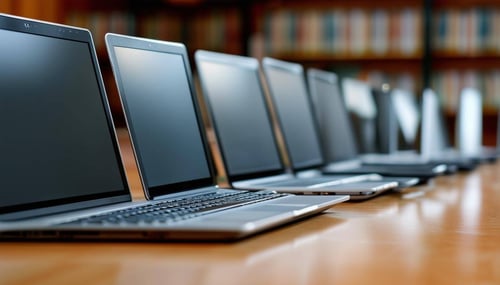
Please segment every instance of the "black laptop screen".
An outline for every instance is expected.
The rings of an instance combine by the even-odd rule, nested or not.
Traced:
[[[333,162],[356,159],[358,154],[356,147],[356,142],[349,117],[337,80],[328,81],[319,77],[311,76],[309,81],[311,93],[313,100],[323,143],[325,156],[329,162]]]
[[[161,186],[170,185],[167,190],[165,186],[161,194],[196,186],[203,181],[211,185],[213,181],[201,135],[191,89],[183,56],[179,54],[115,46],[114,51],[119,79],[122,99],[124,103],[128,122],[144,180],[149,191],[157,192]],[[161,193],[151,193],[156,195]]]
[[[312,111],[307,92],[307,88],[302,74],[284,69],[271,67],[266,67],[266,74],[269,86],[285,138],[286,144],[291,160],[292,167],[296,169],[318,166],[323,163],[321,148]]]
[[[64,39],[0,29],[0,179],[1,183],[0,200],[0,213],[80,201],[90,198],[108,197],[120,193],[129,195],[115,143],[112,136],[95,67],[90,52],[91,47],[88,42]]]
[[[228,173],[232,178],[261,173],[282,170],[282,166],[278,150],[262,92],[257,70],[246,66],[238,66],[237,62],[229,63],[221,63],[198,60],[198,68],[208,102],[211,108],[211,112]]]

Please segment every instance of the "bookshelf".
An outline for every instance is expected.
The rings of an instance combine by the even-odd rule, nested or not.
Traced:
[[[490,6],[468,6],[464,4],[460,6],[446,5],[447,1],[440,1],[435,10],[433,21],[433,49],[432,58],[434,74],[432,85],[441,96],[445,107],[451,111],[456,108],[459,89],[463,87],[477,87],[484,96],[484,104],[487,113],[494,111],[499,105],[500,101],[500,43],[498,39],[500,32],[500,3]]]
[[[390,0],[378,1],[359,0],[347,1],[334,0],[330,1],[319,0],[309,1],[288,1],[272,0],[270,1],[257,1],[253,6],[252,12],[251,35],[249,45],[250,54],[257,58],[268,56],[300,63],[305,66],[331,70],[342,76],[356,77],[368,81],[375,86],[380,86],[384,83],[388,83],[392,86],[406,89],[417,95],[422,89],[423,76],[422,61],[424,56],[423,25],[424,15],[421,1],[413,0],[403,2]]]
[[[204,49],[235,54],[246,54],[247,50],[245,33],[247,20],[244,12],[248,9],[249,2],[243,1],[219,0],[215,1],[181,0],[108,0],[104,1],[94,0],[85,1],[77,0],[49,0],[45,1],[31,0],[0,0],[0,12],[87,28],[92,32],[115,123],[119,126],[124,126],[124,119],[118,94],[109,62],[105,47],[104,37],[105,33],[110,32],[185,43],[191,56],[198,49]]]
[[[61,22],[61,11],[60,0],[47,0],[43,1],[31,0],[0,0],[0,13],[4,13],[42,20],[56,22]]]
[[[224,0],[92,0],[88,1],[72,0],[1,0],[0,12],[73,25],[89,28],[93,33],[111,104],[118,125],[124,123],[114,82],[104,46],[104,33],[113,32],[185,43],[191,54],[198,48],[257,57],[269,56],[300,63],[307,67],[316,67],[335,71],[340,75],[356,77],[368,81],[375,87],[387,82],[394,87],[406,89],[418,96],[426,85],[434,88],[441,97],[449,121],[453,123],[459,89],[464,86],[476,86],[484,93],[485,125],[496,126],[497,110],[500,103],[500,39],[494,36],[500,34],[500,2],[496,0],[410,0],[406,1],[388,0],[379,1],[363,0],[342,1],[338,0],[267,0],[238,1]]]
[[[381,1],[285,1],[276,0],[264,2],[260,1],[253,7],[252,35],[250,45],[251,55],[256,57],[269,56],[302,63],[307,67],[312,66],[332,70],[344,76],[351,76],[366,80],[376,87],[385,81],[393,87],[403,88],[418,96],[425,87],[432,87],[441,96],[452,139],[456,109],[461,87],[476,87],[483,93],[485,144],[495,144],[497,113],[500,102],[500,39],[500,3],[496,0],[453,0],[393,1],[389,0]]]
[[[243,3],[230,1],[218,1],[214,4],[210,1],[176,0],[163,1],[159,0],[133,0],[123,1],[115,0],[99,1],[59,0],[64,7],[63,23],[89,28],[93,32],[96,48],[98,52],[112,110],[117,125],[124,125],[124,117],[122,112],[116,87],[105,48],[104,37],[105,33],[112,32],[161,40],[185,43],[191,56],[197,48],[237,54],[245,53],[245,45],[241,44],[243,41],[241,8]]]
[[[500,2],[493,0],[461,0],[457,1],[443,0],[437,0],[433,2],[432,11],[431,52],[430,56],[431,66],[431,86],[439,94],[443,104],[449,125],[454,126],[455,116],[460,90],[464,87],[474,87],[480,90],[483,96],[483,141],[488,145],[494,145],[496,141],[496,135],[498,115],[498,109],[500,105],[500,41],[498,37],[500,33]],[[453,128],[450,128],[450,133],[453,137]]]

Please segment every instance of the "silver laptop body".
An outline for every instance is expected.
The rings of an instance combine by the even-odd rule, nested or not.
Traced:
[[[327,173],[362,173],[368,171],[377,173],[393,177],[416,177],[424,181],[443,173],[446,169],[446,165],[428,165],[420,162],[415,164],[405,163],[398,165],[392,165],[392,163],[378,163],[365,162],[358,154],[356,139],[354,135],[345,104],[341,95],[337,76],[334,73],[317,69],[309,69],[307,74],[310,92],[315,110],[315,114],[318,121],[321,138],[326,156],[327,165],[324,170]]]
[[[292,169],[299,175],[310,170],[303,171],[305,165],[309,169],[314,168],[317,172],[321,173],[321,168],[324,167],[324,158],[319,137],[317,123],[312,108],[302,65],[267,57],[262,60],[262,65],[267,84],[269,89],[270,101],[282,131],[286,148]],[[391,178],[385,178],[375,174],[370,175],[376,175],[378,182],[398,182]],[[356,183],[351,183],[345,186],[358,187],[363,187],[363,181],[362,184]],[[318,176],[329,177],[335,177],[342,174],[332,175],[317,174]]]
[[[346,194],[365,198],[378,194],[380,187],[395,187],[394,183],[383,185],[377,181],[368,181],[348,189],[345,183],[367,178],[363,177],[352,178],[352,175],[339,177],[332,177],[317,175],[310,175],[298,176],[286,169],[283,160],[286,155],[281,153],[277,141],[279,126],[273,123],[264,92],[259,70],[259,62],[254,58],[199,50],[194,54],[204,96],[208,107],[212,125],[216,134],[218,144],[221,151],[225,172],[232,187],[244,189],[270,189],[278,191],[306,194],[312,193],[323,194]],[[317,158],[312,158],[316,161],[307,161],[308,166],[317,164]]]
[[[444,120],[444,115],[442,111],[438,96],[432,89],[428,88],[423,91],[422,98],[421,154],[425,157],[436,159],[450,159],[461,160],[474,166],[481,161],[490,160],[483,155],[482,136],[482,101],[480,93],[472,89],[466,89],[462,93],[459,100],[459,108],[457,116],[456,130],[457,148],[453,147],[449,139],[447,127]],[[495,159],[496,155],[490,158]]]
[[[267,191],[246,194],[242,191],[220,189],[213,184],[214,179],[202,140],[201,130],[196,127],[186,128],[179,121],[176,131],[195,137],[199,132],[199,141],[174,150],[195,160],[180,163],[166,156],[165,160],[184,165],[173,169],[174,173],[164,172],[162,177],[148,174],[158,169],[141,168],[141,178],[150,201],[132,202],[113,123],[91,35],[88,30],[21,18],[1,14],[0,19],[0,60],[4,71],[0,77],[0,99],[4,108],[0,114],[2,129],[7,139],[1,139],[1,179],[4,184],[0,193],[0,239],[18,240],[35,239],[49,239],[72,240],[76,239],[157,240],[231,240],[240,238],[320,212],[339,202],[346,200],[348,196],[304,196],[280,195]],[[219,207],[210,203],[204,206],[208,196],[230,200],[237,195],[244,195],[247,202]],[[190,78],[182,64],[176,66],[178,74],[185,73],[184,79]],[[190,100],[189,88],[185,98],[177,97],[182,103]],[[196,156],[186,153],[195,148],[200,149]],[[185,208],[196,206],[196,212],[189,213]],[[192,172],[184,170],[191,165],[198,169]],[[161,178],[166,182],[151,186],[150,181],[161,182]],[[177,57],[181,62],[187,59],[185,55]]]

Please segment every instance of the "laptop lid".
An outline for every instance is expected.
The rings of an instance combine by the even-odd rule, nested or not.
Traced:
[[[422,116],[421,139],[421,154],[425,157],[429,157],[434,154],[442,151],[448,147],[448,134],[443,122],[442,113],[440,108],[439,99],[436,93],[431,88],[427,88],[423,91],[422,100]]]
[[[317,69],[308,69],[307,74],[311,96],[316,112],[316,117],[318,121],[322,143],[326,157],[328,162],[337,162],[358,159],[358,152],[355,139],[350,120],[344,101],[341,95],[337,77],[335,73],[330,72]]]
[[[378,112],[369,84],[360,80],[352,78],[342,78],[341,85],[342,93],[351,119],[353,130],[357,139],[359,153],[375,153],[377,148],[376,137],[376,120]]]
[[[482,150],[482,129],[483,125],[482,120],[483,115],[482,112],[482,96],[478,89],[468,87],[461,90],[459,102],[459,108],[456,121],[456,141],[457,147],[461,154],[468,156],[472,156],[479,155]]]
[[[345,104],[348,110],[354,113],[358,116],[365,119],[373,119],[376,117],[377,113],[375,102],[370,90],[370,86],[366,83],[362,81],[352,78],[343,78],[341,86],[342,88],[342,92],[344,96]]]
[[[267,108],[259,74],[259,62],[253,58],[199,50],[194,54],[201,84],[215,132],[216,132],[227,177],[230,181],[241,180],[274,175],[286,173],[281,159],[269,112]]]
[[[288,151],[292,168],[297,171],[303,169],[319,167],[323,165],[323,157],[317,127],[313,113],[302,66],[299,64],[277,60],[272,58],[264,58],[262,62],[262,66],[270,93],[273,105],[277,113],[277,118],[284,136],[286,148]]]
[[[180,191],[215,185],[215,177],[209,153],[197,103],[187,51],[183,44],[146,39],[113,34],[106,34],[106,43],[118,88],[142,182],[146,193],[146,197],[150,199]]]
[[[403,140],[405,146],[415,147],[417,143],[417,138],[420,122],[420,113],[418,105],[413,94],[408,91],[396,88],[391,90],[391,96],[392,102]]]
[[[0,179],[2,186],[0,193],[0,219],[4,220],[30,217],[103,205],[131,200],[102,79],[91,35],[88,30],[32,20],[0,14],[0,127],[2,134],[0,141]]]
[[[373,88],[371,89],[373,97],[375,101],[378,112],[376,118],[376,142],[377,152],[386,154],[395,153],[398,151],[398,124],[394,107],[392,100],[392,95],[388,84],[384,84],[379,88]]]

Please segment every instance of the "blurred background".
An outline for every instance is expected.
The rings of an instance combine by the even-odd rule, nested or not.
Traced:
[[[191,56],[196,49],[202,49],[258,57],[269,56],[302,64],[306,67],[315,67],[337,72],[341,76],[355,77],[370,82],[375,88],[384,83],[409,91],[418,99],[425,87],[432,87],[439,95],[452,138],[456,112],[460,90],[464,87],[475,87],[481,91],[483,98],[483,142],[487,145],[496,144],[497,112],[500,101],[500,0],[381,0],[377,1],[367,0],[310,0],[306,1],[290,0],[249,1],[223,0],[0,0],[0,12],[87,28],[92,31],[115,120],[118,126],[123,126],[124,122],[116,89],[104,45],[104,33],[111,32],[186,43]]]

